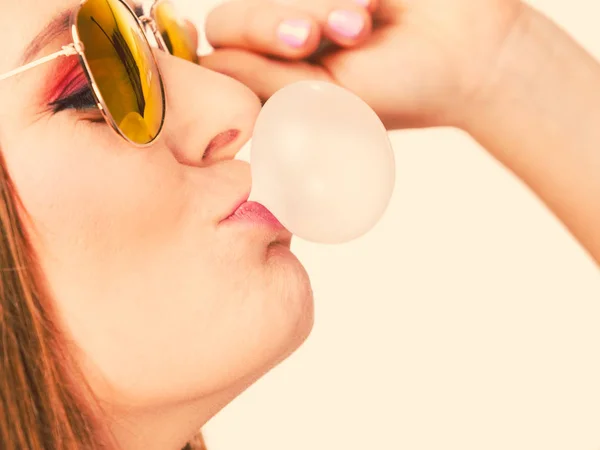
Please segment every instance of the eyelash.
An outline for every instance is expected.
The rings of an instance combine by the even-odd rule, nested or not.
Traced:
[[[62,111],[71,109],[77,111],[84,111],[97,108],[97,104],[91,89],[87,86],[77,92],[67,97],[58,99],[52,102],[49,106],[51,107],[54,114],[58,113]]]

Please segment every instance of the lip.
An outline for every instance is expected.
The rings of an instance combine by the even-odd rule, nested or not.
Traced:
[[[245,222],[258,225],[265,225],[271,228],[279,230],[285,230],[285,228],[273,214],[263,205],[257,202],[249,201],[247,196],[246,199],[240,203],[238,205],[233,211],[225,220],[229,222]]]
[[[247,203],[250,196],[250,192],[246,192],[235,204],[229,211],[219,222],[223,222],[231,218],[236,212],[243,204]]]

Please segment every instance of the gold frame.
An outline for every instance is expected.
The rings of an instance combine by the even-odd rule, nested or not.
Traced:
[[[98,108],[106,122],[117,134],[131,144],[142,148],[150,146],[159,138],[163,131],[166,115],[166,94],[162,74],[154,53],[150,51],[157,71],[161,90],[163,107],[161,124],[159,130],[154,138],[146,144],[140,144],[132,141],[121,131],[110,113],[95,81],[84,52],[84,46],[80,38],[77,26],[77,18],[82,7],[88,0],[82,0],[71,16],[71,34],[74,41],[69,45],[63,46],[61,50],[4,74],[0,74],[0,81],[7,79],[54,60],[60,57],[78,56],[91,89]],[[149,10],[144,6],[144,14],[140,18],[125,0],[115,0],[123,5],[136,20],[150,49],[153,47],[148,38],[148,27],[152,33],[158,48],[163,51],[168,52],[168,48],[159,32],[154,17],[154,11],[157,5],[166,0],[154,0]]]
[[[157,42],[157,45],[164,51],[168,52],[168,47],[159,31],[155,18],[155,11],[161,3],[169,3],[173,4],[171,0],[153,0],[149,7],[147,1],[143,7],[143,14],[140,19],[143,24],[145,19],[147,21],[146,26],[149,26]]]

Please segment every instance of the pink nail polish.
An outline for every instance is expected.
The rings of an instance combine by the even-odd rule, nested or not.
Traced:
[[[311,29],[311,24],[308,20],[300,19],[293,19],[282,22],[279,26],[277,32],[279,38],[291,47],[298,48],[302,47],[308,39]]]
[[[355,38],[359,36],[363,29],[365,24],[362,15],[354,11],[342,10],[337,10],[330,13],[328,20],[329,26],[335,31],[341,35],[348,38]]]

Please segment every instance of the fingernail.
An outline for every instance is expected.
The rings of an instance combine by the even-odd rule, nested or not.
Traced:
[[[279,26],[277,32],[280,39],[292,47],[297,48],[302,47],[306,42],[310,34],[311,29],[311,25],[310,21],[302,19],[292,19],[282,22]]]
[[[370,0],[355,0],[355,2],[364,7],[368,7],[370,4]]]
[[[337,10],[330,13],[328,20],[329,26],[338,33],[347,38],[355,38],[360,34],[364,27],[364,21],[362,15],[354,11],[342,10]]]

